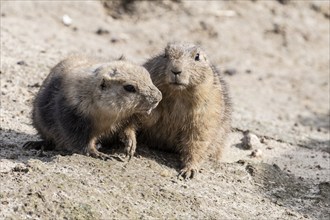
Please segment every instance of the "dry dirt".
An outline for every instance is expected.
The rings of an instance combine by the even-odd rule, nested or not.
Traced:
[[[121,2],[79,1],[1,1],[1,73],[0,182],[0,219],[259,219],[330,219],[330,146],[329,68],[330,10],[329,1],[260,0],[224,1],[189,1],[139,2],[126,0]],[[130,60],[141,63],[164,48],[167,42],[175,40],[194,42],[203,46],[216,66],[221,70],[229,84],[234,105],[233,128],[222,162],[207,160],[196,179],[186,181],[176,178],[179,162],[176,155],[153,150],[139,145],[137,155],[129,163],[117,161],[103,161],[80,155],[69,155],[63,156],[56,152],[23,151],[22,144],[26,141],[39,139],[31,123],[32,100],[51,67],[70,54],[77,53],[91,54],[112,59],[124,55]],[[246,149],[241,140],[246,129],[256,135],[260,142],[253,135],[252,149]],[[64,14],[72,18],[72,23],[67,26],[61,21]],[[248,156],[257,149],[257,157]]]

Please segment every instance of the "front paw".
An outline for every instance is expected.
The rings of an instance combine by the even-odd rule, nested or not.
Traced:
[[[99,150],[93,149],[88,150],[85,154],[87,156],[88,156],[99,159],[104,160],[112,160],[112,156],[98,151]]]
[[[133,157],[136,150],[136,143],[135,141],[131,139],[127,139],[125,142],[125,149],[126,157],[130,158],[127,160],[130,161],[132,157]]]
[[[198,171],[198,168],[193,166],[186,166],[182,169],[181,169],[178,175],[179,179],[181,176],[181,178],[186,179],[191,179],[195,177]]]

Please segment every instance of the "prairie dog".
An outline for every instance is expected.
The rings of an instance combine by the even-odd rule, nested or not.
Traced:
[[[34,127],[35,127],[43,140],[38,142],[27,142],[23,147],[30,148],[48,147],[83,154],[102,159],[110,159],[109,155],[99,152],[96,148],[97,141],[103,136],[111,136],[119,133],[124,140],[126,151],[132,156],[136,147],[135,127],[133,118],[135,114],[148,113],[157,106],[162,96],[159,90],[154,86],[146,69],[140,66],[121,60],[109,62],[103,62],[94,58],[82,56],[72,56],[62,61],[53,68],[48,76],[43,83],[34,101],[32,117]]]
[[[230,130],[231,114],[231,105],[226,84],[219,73],[212,65],[209,61],[204,51],[198,46],[185,43],[169,43],[163,53],[147,61],[144,66],[150,73],[152,81],[162,93],[163,97],[160,103],[152,112],[150,116],[146,117],[142,120],[141,139],[154,147],[162,149],[174,151],[179,153],[182,163],[182,168],[179,175],[185,178],[192,178],[199,169],[201,162],[210,154],[216,155],[219,159],[224,146],[226,137]]]

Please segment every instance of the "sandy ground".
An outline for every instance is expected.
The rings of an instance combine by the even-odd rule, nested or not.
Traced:
[[[1,1],[1,62],[0,193],[0,219],[241,219],[330,219],[330,123],[329,90],[330,10],[329,1],[257,0],[245,1],[169,1],[153,3],[144,1],[121,6],[119,2],[108,3],[106,8],[100,1],[53,2]],[[21,147],[25,141],[39,139],[31,123],[32,100],[51,67],[70,54],[84,53],[112,59],[124,54],[128,59],[140,64],[163,49],[167,42],[175,40],[194,42],[203,46],[216,66],[221,70],[229,84],[234,105],[233,128],[222,162],[206,161],[196,179],[185,181],[176,178],[179,162],[176,155],[153,150],[140,146],[135,157],[129,163],[116,161],[103,161],[80,155],[62,156],[55,152],[24,151]],[[246,129],[256,135],[260,142],[254,142],[251,149],[245,150],[241,140]],[[61,18],[66,14],[72,18],[72,24],[65,26]],[[258,158],[249,156],[254,149],[262,153]]]

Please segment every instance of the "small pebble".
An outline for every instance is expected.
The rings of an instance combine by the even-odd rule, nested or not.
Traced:
[[[39,88],[40,86],[40,84],[38,83],[34,83],[36,84],[28,85],[28,87],[36,88]]]
[[[316,168],[320,170],[323,168],[319,165],[316,165]]]
[[[262,157],[262,151],[259,149],[255,149],[257,150],[252,151],[250,156],[253,157],[259,158]]]
[[[229,68],[225,70],[224,73],[225,74],[231,76],[235,75],[236,73],[237,75],[237,70],[234,68]]]
[[[245,131],[243,134],[244,136],[241,141],[242,141],[242,147],[245,149],[252,149],[257,147],[261,145],[259,138],[254,134],[250,133],[249,131]]]
[[[111,41],[112,43],[125,42],[129,40],[131,38],[126,34],[122,33],[120,34],[116,35],[118,36],[113,36],[111,39]]]
[[[246,161],[242,160],[238,160],[236,163],[243,165],[247,164],[246,163]]]
[[[286,5],[292,0],[277,0],[280,4],[285,5]]]
[[[26,166],[19,164],[13,168],[12,171],[15,172],[20,172],[27,173],[29,170]]]
[[[63,24],[67,26],[68,26],[72,24],[72,18],[65,14],[64,16],[63,14],[62,20]]]
[[[18,61],[17,64],[20,65],[27,66],[27,63],[26,62],[22,60],[23,61]]]
[[[265,137],[261,137],[260,140],[261,143],[266,143],[266,141]]]
[[[109,34],[109,31],[101,28],[99,28],[96,32],[97,35],[102,35]]]

